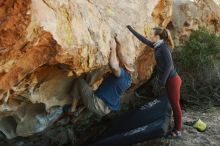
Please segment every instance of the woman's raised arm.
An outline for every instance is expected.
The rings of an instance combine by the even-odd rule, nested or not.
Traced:
[[[134,35],[143,43],[152,48],[154,47],[152,42],[147,39],[136,31],[129,25],[127,27],[132,33]]]

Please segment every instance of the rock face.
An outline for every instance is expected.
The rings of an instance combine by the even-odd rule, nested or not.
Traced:
[[[152,27],[157,26],[167,27],[172,29],[178,43],[182,41],[189,34],[192,29],[196,29],[199,24],[205,24],[219,32],[219,6],[211,0],[199,0],[194,2],[187,0],[148,0],[76,0],[72,1],[66,0],[6,0],[0,2],[0,106],[0,131],[4,133],[8,138],[12,138],[16,136],[27,136],[34,132],[33,127],[28,127],[27,121],[32,121],[36,122],[35,127],[40,123],[36,119],[36,115],[45,113],[55,106],[61,106],[71,103],[71,99],[69,96],[69,91],[75,78],[85,73],[90,73],[92,70],[106,67],[108,63],[110,50],[109,45],[109,41],[113,39],[113,35],[116,34],[121,37],[120,44],[128,61],[134,64],[136,70],[133,75],[133,82],[137,83],[150,77],[153,68],[155,64],[154,55],[152,49],[144,49],[145,45],[141,44],[136,38],[134,38],[126,28],[126,25],[133,25],[137,31],[148,36]],[[32,129],[32,131],[25,131],[28,129]]]
[[[55,106],[62,106],[71,102],[71,99],[68,94],[74,78],[95,69],[104,67],[108,65],[109,55],[110,52],[109,43],[115,33],[121,38],[120,43],[129,62],[134,64],[136,68],[133,78],[137,83],[140,80],[146,79],[150,76],[153,67],[155,63],[153,55],[153,51],[149,49],[144,51],[145,46],[140,43],[136,38],[134,38],[126,28],[126,25],[132,25],[141,33],[148,35],[151,28],[158,25],[165,26],[169,23],[172,12],[172,0],[123,0],[119,1],[113,0],[76,0],[72,1],[66,0],[7,0],[0,2],[0,99],[1,103],[0,108],[0,130],[9,138],[15,137],[16,135],[27,136],[26,134],[22,134],[22,124],[27,127],[24,123],[28,120],[33,121],[38,112],[30,113],[29,107],[34,107],[41,103],[46,106],[39,111],[44,112]],[[12,128],[6,128],[2,125],[8,120],[12,123],[18,124]],[[23,133],[29,133],[25,129]]]
[[[192,1],[188,0],[175,0],[173,3],[173,14],[170,23],[168,24],[168,28],[173,31],[173,34],[176,45],[183,43],[188,37],[192,31],[198,28],[199,26],[203,26],[207,27],[212,31],[216,32],[220,32],[220,1],[218,0],[196,0]]]

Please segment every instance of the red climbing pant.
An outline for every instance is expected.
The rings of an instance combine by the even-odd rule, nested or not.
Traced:
[[[177,130],[181,130],[182,126],[182,114],[180,104],[180,89],[182,80],[181,79],[179,75],[175,75],[177,76],[174,76],[168,79],[166,86],[169,99],[173,112],[174,122],[176,131]]]

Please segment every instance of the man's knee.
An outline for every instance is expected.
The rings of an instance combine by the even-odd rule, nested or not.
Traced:
[[[76,79],[74,84],[80,88],[82,89],[82,87],[87,86],[88,86],[88,83],[82,78],[78,78]]]
[[[81,81],[82,83],[81,79],[78,79],[78,78],[74,80],[71,88],[70,93],[71,97],[78,98],[80,90],[82,89],[82,87],[81,83],[82,85]]]
[[[86,83],[87,82],[83,79],[81,78],[78,78],[74,79],[72,86],[72,88],[73,90],[78,88],[79,89],[83,87]]]

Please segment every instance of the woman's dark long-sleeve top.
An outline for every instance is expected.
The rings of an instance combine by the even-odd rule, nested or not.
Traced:
[[[137,32],[131,27],[128,27],[129,30],[142,42],[148,46],[152,48],[155,48],[155,56],[157,67],[157,71],[159,75],[159,84],[160,86],[164,86],[166,85],[166,81],[171,77],[175,76],[177,73],[175,67],[174,67],[172,58],[171,54],[171,50],[169,46],[164,42],[157,46],[154,46],[154,43],[150,41],[143,36]]]

